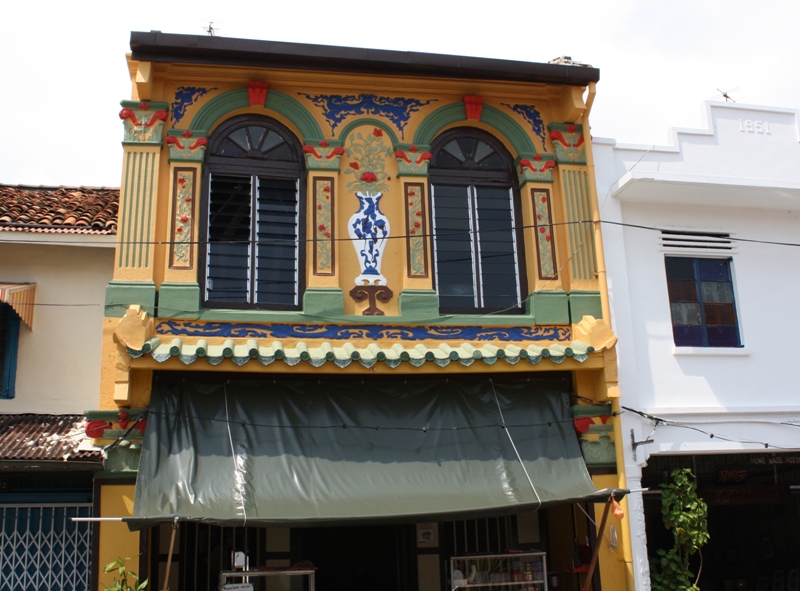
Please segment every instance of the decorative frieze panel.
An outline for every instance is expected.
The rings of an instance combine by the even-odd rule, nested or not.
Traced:
[[[422,150],[417,146],[412,145],[407,147],[402,147],[394,152],[398,165],[398,176],[427,176],[428,172],[428,168],[432,155],[427,149]]]
[[[334,215],[335,207],[334,198],[335,186],[333,177],[314,177],[313,181],[314,231],[314,274],[324,276],[335,275],[335,232]]]
[[[534,227],[536,234],[536,238],[538,258],[538,270],[539,278],[544,280],[555,279],[558,277],[555,251],[553,243],[553,233],[550,191],[546,189],[531,189],[534,215]]]
[[[530,158],[520,158],[517,162],[517,168],[520,186],[527,182],[553,182],[553,178],[552,173],[556,166],[555,156],[547,154],[536,154]]]
[[[583,126],[574,124],[550,123],[548,126],[549,135],[554,147],[557,162],[565,164],[586,164],[586,155],[583,131]]]
[[[573,406],[572,410],[574,427],[578,435],[583,456],[587,467],[607,467],[616,465],[616,458],[611,409],[611,405],[599,405],[595,406]]]
[[[173,178],[173,210],[170,259],[170,269],[193,269],[194,221],[194,207],[196,196],[196,168],[175,168]]]
[[[124,125],[124,142],[139,144],[161,144],[164,124],[168,119],[167,103],[157,102],[150,102],[122,101],[122,110],[118,114]]]
[[[203,162],[208,142],[207,138],[187,130],[170,129],[168,133],[166,140],[170,152],[169,161],[198,162]]]
[[[341,142],[330,143],[325,140],[321,140],[316,146],[308,145],[303,145],[303,152],[305,157],[307,170],[339,170],[341,157],[344,152]]]
[[[428,278],[427,231],[427,218],[425,208],[425,183],[405,183],[404,187],[406,208],[407,277],[412,278]]]
[[[376,115],[388,119],[400,132],[402,138],[406,126],[412,114],[418,111],[423,107],[435,101],[436,99],[424,101],[412,98],[380,96],[370,94],[348,95],[311,95],[298,93],[322,109],[323,115],[331,127],[332,136],[334,136],[338,126],[349,117],[361,115]]]
[[[505,103],[500,103],[504,106],[510,109],[515,113],[521,116],[527,122],[531,129],[540,139],[542,143],[542,150],[547,151],[545,142],[546,138],[544,122],[539,111],[534,105],[516,104],[513,105]]]

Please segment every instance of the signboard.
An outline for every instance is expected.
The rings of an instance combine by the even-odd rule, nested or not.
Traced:
[[[222,586],[222,591],[253,591],[254,588],[252,583],[238,583],[236,584],[226,584]]]

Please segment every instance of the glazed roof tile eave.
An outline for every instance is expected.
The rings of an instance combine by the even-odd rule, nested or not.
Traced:
[[[465,56],[412,52],[229,38],[213,36],[166,34],[157,31],[131,33],[130,45],[133,60],[144,61],[260,67],[347,72],[382,75],[408,75],[424,77],[482,79],[560,84],[584,86],[599,79],[599,69],[586,66],[528,62]]]
[[[330,363],[339,367],[347,367],[353,362],[369,369],[380,363],[394,368],[406,363],[416,368],[431,363],[443,368],[454,362],[468,367],[478,362],[490,366],[501,360],[513,366],[522,361],[535,365],[546,359],[557,365],[570,358],[580,363],[586,361],[592,353],[599,352],[589,345],[574,340],[568,347],[553,345],[546,347],[531,345],[523,347],[508,343],[503,347],[486,344],[477,347],[465,342],[458,345],[442,344],[434,348],[419,344],[412,347],[405,347],[399,343],[385,348],[372,343],[364,347],[356,347],[349,342],[339,346],[326,341],[311,347],[304,342],[297,342],[294,347],[284,347],[280,341],[271,341],[263,345],[252,339],[246,344],[230,342],[207,346],[205,342],[185,343],[179,338],[162,341],[157,337],[153,337],[143,344],[140,349],[127,348],[131,358],[138,358],[148,355],[157,362],[162,363],[174,357],[178,358],[183,364],[188,365],[204,360],[214,367],[229,358],[239,367],[252,363],[261,363],[265,367],[279,360],[290,366],[303,362],[316,368]]]
[[[93,463],[102,464],[103,459],[101,451],[85,451],[78,449],[84,437],[84,414],[55,415],[24,413],[26,414],[0,414],[0,462],[28,462]]]

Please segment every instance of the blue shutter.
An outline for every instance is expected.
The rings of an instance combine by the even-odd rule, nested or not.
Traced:
[[[15,382],[20,320],[18,316],[9,308],[4,316],[6,323],[6,332],[5,352],[2,376],[2,391],[0,391],[0,398],[5,399],[9,399],[14,398],[15,394],[14,386]]]

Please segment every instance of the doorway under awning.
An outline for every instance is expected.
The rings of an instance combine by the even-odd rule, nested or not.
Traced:
[[[188,379],[174,383],[155,379],[137,479],[133,517],[126,520],[135,529],[180,519],[229,526],[283,525],[291,527],[414,522],[494,516],[534,510],[556,503],[609,500],[610,491],[597,491],[587,471],[572,426],[566,384],[562,379],[406,379],[384,380],[293,380],[281,379],[209,381]]]

